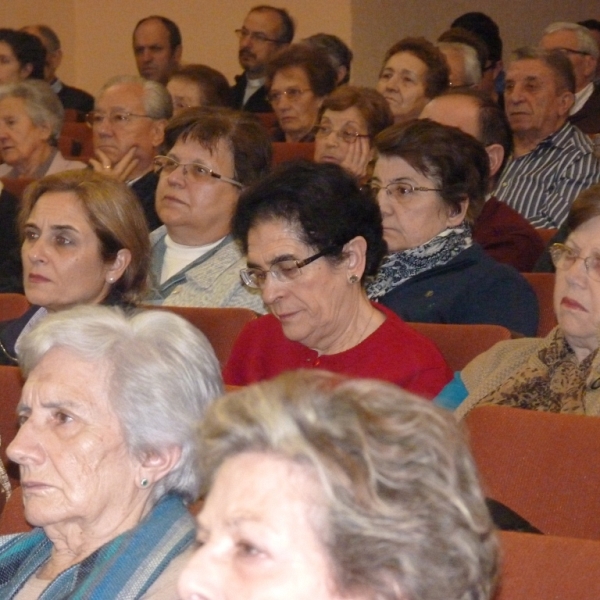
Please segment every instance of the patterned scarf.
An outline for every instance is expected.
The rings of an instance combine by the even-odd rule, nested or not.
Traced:
[[[586,385],[597,350],[579,363],[560,328],[558,327],[550,344],[539,351],[538,357],[542,365],[525,364],[522,369],[481,400],[477,405],[492,404],[551,412],[585,414],[585,399]]]
[[[390,254],[385,259],[374,280],[367,285],[367,294],[370,299],[376,300],[382,297],[408,279],[437,266],[445,264],[473,244],[470,226],[464,222],[455,228],[448,228],[421,246]]]
[[[82,561],[59,574],[41,594],[38,600],[93,600],[120,599],[134,600],[143,596],[162,573],[173,559],[190,546],[194,538],[194,521],[178,495],[167,495],[156,504],[151,511],[137,527],[122,534],[106,544]],[[7,600],[12,599],[24,585],[51,556],[52,544],[40,527],[29,533],[0,537],[0,598]]]

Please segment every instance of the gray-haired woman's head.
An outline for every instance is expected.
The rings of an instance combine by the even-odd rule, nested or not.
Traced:
[[[26,378],[50,349],[63,348],[88,361],[108,365],[111,375],[109,385],[112,406],[120,422],[131,455],[140,458],[173,446],[181,448],[181,456],[176,466],[156,484],[152,493],[154,502],[170,491],[178,492],[191,501],[197,497],[202,475],[197,466],[199,459],[195,428],[208,406],[223,390],[218,361],[207,339],[187,321],[167,311],[143,311],[129,316],[119,309],[100,306],[83,306],[47,316],[28,333],[20,338],[17,349],[20,365]]]

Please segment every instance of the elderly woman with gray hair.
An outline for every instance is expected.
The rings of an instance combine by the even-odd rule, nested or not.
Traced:
[[[219,399],[208,410],[200,430],[202,466],[207,496],[198,520],[197,549],[178,582],[182,600],[213,600],[227,598],[305,600],[482,600],[491,598],[498,566],[497,542],[468,448],[452,417],[393,385],[373,380],[349,380],[321,371],[301,371],[286,374]]]
[[[0,598],[27,598],[172,598],[175,582],[194,541],[193,520],[185,504],[197,499],[201,473],[196,467],[199,456],[194,427],[209,403],[223,391],[217,358],[205,337],[183,319],[166,312],[143,312],[127,317],[117,308],[85,306],[48,316],[21,339],[17,350],[26,381],[17,411],[22,427],[6,450],[11,460],[19,464],[26,519],[37,528],[29,533],[0,537]]]
[[[74,169],[82,169],[87,166],[82,162],[68,160],[58,151],[57,144],[64,120],[64,109],[59,99],[46,82],[38,80],[27,80],[19,83],[5,85],[0,87],[0,152],[4,164],[0,165],[0,177],[39,179],[46,175]]]

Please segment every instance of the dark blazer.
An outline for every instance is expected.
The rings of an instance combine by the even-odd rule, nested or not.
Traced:
[[[92,95],[80,89],[62,84],[62,87],[58,94],[57,94],[65,109],[74,109],[85,114],[93,110],[94,106],[94,99]]]
[[[245,105],[242,105],[245,92],[247,79],[245,73],[235,77],[235,83],[231,88],[231,92],[233,105],[235,109],[256,113],[264,113],[273,112],[271,105],[267,99],[267,90],[265,86],[260,87],[248,100]]]
[[[586,134],[596,134],[600,133],[600,83],[594,84],[594,90],[582,108],[576,113],[570,116],[568,120]]]
[[[162,225],[155,208],[155,197],[159,176],[154,171],[150,171],[132,184],[130,186],[132,190],[136,195],[140,201],[148,224],[149,230],[152,231]]]
[[[538,322],[538,304],[536,294],[525,279],[514,268],[497,262],[487,255],[479,245],[475,243],[446,264],[432,268],[409,279],[381,298],[380,302],[395,312],[406,321],[417,322],[467,324],[496,324],[527,336],[536,336]]]

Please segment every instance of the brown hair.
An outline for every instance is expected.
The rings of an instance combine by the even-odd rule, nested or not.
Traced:
[[[196,85],[198,89],[205,98],[205,105],[211,106],[232,107],[231,93],[228,81],[221,72],[206,65],[200,64],[189,64],[178,69],[171,75],[170,80],[177,79],[182,79]]]
[[[149,232],[146,221],[140,202],[127,185],[88,169],[69,171],[47,176],[32,184],[26,189],[19,214],[18,222],[21,239],[23,239],[25,226],[36,204],[42,195],[49,193],[73,193],[78,198],[99,241],[101,257],[107,263],[115,260],[120,249],[128,249],[131,254],[131,261],[120,279],[111,286],[111,294],[120,303],[134,303],[140,301],[146,289],[150,260]]]
[[[379,132],[393,124],[393,116],[386,100],[380,93],[373,89],[364,87],[346,86],[341,86],[335,90],[324,100],[320,112],[320,118],[323,114],[325,110],[338,111],[344,111],[354,106],[360,113],[367,125],[368,132],[370,137],[374,138]]]
[[[395,55],[404,52],[411,54],[423,62],[427,68],[427,72],[425,78],[425,96],[431,99],[439,95],[447,89],[449,85],[449,69],[446,60],[440,50],[430,42],[422,37],[406,37],[393,45],[386,53],[382,70],[389,59]]]
[[[574,231],[587,222],[592,219],[600,216],[600,182],[586,189],[579,194],[572,205],[566,222],[569,233]]]

